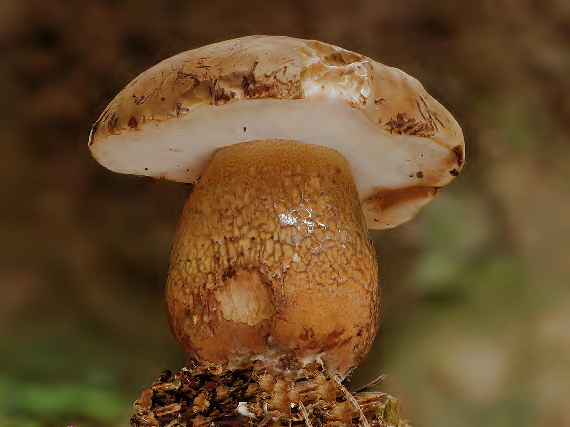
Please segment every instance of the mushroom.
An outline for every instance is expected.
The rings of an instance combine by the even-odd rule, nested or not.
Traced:
[[[448,111],[428,94],[418,81],[397,69],[383,65],[367,57],[321,42],[277,36],[249,36],[190,50],[163,61],[140,75],[115,97],[94,125],[88,142],[93,156],[109,170],[196,184],[184,208],[174,240],[166,292],[168,318],[173,334],[190,355],[204,362],[237,366],[255,357],[273,361],[287,355],[302,362],[318,361],[343,379],[367,355],[377,330],[380,300],[376,259],[367,229],[390,228],[407,221],[459,173],[464,163],[464,144],[461,129]]]

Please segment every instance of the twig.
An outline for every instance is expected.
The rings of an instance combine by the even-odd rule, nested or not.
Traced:
[[[262,427],[268,424],[272,417],[271,416],[269,413],[267,413],[258,425],[258,427]]]
[[[309,418],[309,414],[307,410],[302,401],[300,401],[299,404],[299,408],[306,422],[306,426],[308,427],[312,427],[312,425]]]
[[[354,393],[358,393],[369,390],[373,388],[385,379],[385,376],[383,373],[372,381],[354,391]]]
[[[334,381],[338,384],[344,394],[346,399],[356,408],[359,414],[359,418],[361,423],[364,427],[371,427],[367,420],[359,404],[352,394],[350,393],[342,383],[338,374],[335,374],[333,377]]]

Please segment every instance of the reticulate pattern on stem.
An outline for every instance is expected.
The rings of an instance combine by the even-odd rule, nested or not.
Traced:
[[[365,356],[377,330],[379,297],[376,260],[349,168],[342,155],[331,149],[291,141],[268,140],[244,143],[218,150],[205,174],[197,184],[184,209],[175,240],[167,289],[167,299],[171,328],[185,349],[199,359],[217,363],[242,361],[256,355],[271,357],[293,352],[302,360],[323,360],[331,370],[344,376]]]

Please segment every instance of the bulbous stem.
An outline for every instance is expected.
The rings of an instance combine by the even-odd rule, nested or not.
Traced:
[[[349,167],[343,156],[331,149],[286,140],[266,140],[243,143],[219,149],[185,205],[175,238],[167,286],[167,309],[171,328],[181,345],[193,356],[203,361],[236,366],[253,357],[278,358],[288,354],[303,361],[322,360],[330,371],[343,377],[359,363],[369,350],[377,329],[379,300],[377,264]]]

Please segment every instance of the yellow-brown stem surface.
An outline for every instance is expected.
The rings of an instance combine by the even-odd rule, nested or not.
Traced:
[[[379,298],[376,260],[349,168],[344,157],[334,150],[293,141],[266,140],[249,142],[219,149],[185,205],[175,238],[167,286],[167,306],[170,325],[177,339],[190,354],[203,361],[236,364],[258,355],[271,357],[289,354],[304,360],[321,358],[331,371],[344,375],[356,366],[368,352],[377,329]]]

